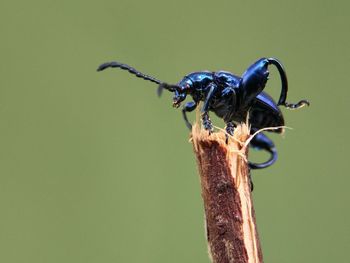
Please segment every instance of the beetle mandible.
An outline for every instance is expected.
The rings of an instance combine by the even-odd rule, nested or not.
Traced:
[[[251,127],[251,135],[262,128],[271,127],[284,126],[284,119],[281,111],[278,106],[283,106],[290,109],[297,109],[309,104],[308,100],[301,100],[297,103],[287,103],[286,100],[288,89],[288,82],[284,67],[278,59],[274,58],[261,58],[251,65],[240,77],[226,71],[220,71],[214,72],[206,71],[194,72],[187,75],[175,85],[168,84],[148,75],[142,73],[127,64],[116,62],[110,62],[102,64],[98,67],[97,71],[101,71],[107,68],[120,68],[129,72],[141,78],[158,84],[158,95],[160,96],[164,89],[174,93],[173,102],[173,106],[178,108],[188,95],[192,96],[193,101],[185,103],[182,110],[183,117],[188,128],[191,129],[192,126],[187,117],[187,112],[192,112],[203,100],[203,106],[201,109],[201,116],[204,129],[212,134],[213,126],[209,116],[209,111],[213,112],[219,117],[223,119],[226,124],[226,133],[232,136],[237,123],[246,121],[247,113]],[[273,164],[277,159],[277,152],[273,142],[262,132],[256,135],[250,142],[250,146],[259,150],[264,150],[270,153],[270,159],[263,163],[255,163],[249,162],[250,169],[258,169],[265,168]],[[269,73],[268,68],[269,65],[274,65],[277,69],[279,73],[282,85],[279,99],[277,104],[268,94],[263,91],[267,82]],[[283,128],[278,128],[269,132],[282,133]]]

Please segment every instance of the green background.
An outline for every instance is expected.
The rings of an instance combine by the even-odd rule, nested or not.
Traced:
[[[312,102],[311,107],[295,111],[283,110],[287,126],[295,128],[286,132],[285,136],[271,135],[279,150],[279,160],[272,168],[252,172],[255,185],[254,197],[265,262],[349,262],[350,232],[348,152],[349,105],[349,1],[165,1],[17,1],[1,0],[0,9],[0,262],[50,263],[151,262],[209,262],[204,234],[203,210],[198,178],[188,132],[179,112],[171,107],[171,94],[165,94],[160,100],[156,96],[156,85],[136,78],[118,69],[97,74],[96,69],[101,62],[118,60],[167,82],[174,83],[191,71],[224,69],[239,74],[258,58],[268,56],[278,57],[286,67],[290,85],[288,101],[293,102],[306,98]],[[266,90],[277,98],[280,88],[279,76],[273,67]],[[260,159],[266,156],[253,153],[251,159]]]

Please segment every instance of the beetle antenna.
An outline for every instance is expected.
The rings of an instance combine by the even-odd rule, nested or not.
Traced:
[[[148,75],[144,74],[140,72],[134,68],[126,64],[121,63],[117,62],[108,62],[103,64],[98,67],[97,71],[101,71],[111,67],[112,68],[121,68],[121,69],[129,71],[132,74],[136,75],[136,77],[142,78],[142,79],[151,81],[152,82],[159,84],[161,84],[163,83],[159,80],[155,78]]]
[[[157,92],[158,96],[160,97],[162,93],[163,89],[169,90],[169,91],[173,92],[178,89],[180,88],[180,87],[176,85],[172,85],[168,84],[148,75],[142,73],[137,70],[129,65],[117,62],[108,62],[103,64],[102,64],[98,67],[97,71],[101,71],[106,69],[107,68],[120,68],[124,70],[126,70],[140,78],[153,82],[160,85],[159,86]]]

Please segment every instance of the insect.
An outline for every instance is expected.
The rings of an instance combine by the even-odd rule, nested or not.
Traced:
[[[203,100],[203,105],[201,109],[201,116],[204,129],[211,133],[213,132],[213,126],[209,116],[209,111],[213,112],[225,121],[227,134],[232,135],[237,123],[245,122],[248,115],[252,135],[261,128],[271,127],[284,126],[284,119],[281,111],[278,106],[283,106],[290,109],[297,109],[309,104],[308,100],[301,100],[297,103],[287,103],[286,100],[288,89],[288,83],[286,74],[283,66],[280,61],[275,58],[261,58],[251,65],[240,77],[226,71],[220,71],[214,72],[206,71],[194,72],[187,75],[175,85],[165,83],[155,78],[142,73],[128,65],[117,62],[110,62],[102,64],[98,67],[97,71],[101,71],[107,68],[120,68],[128,71],[138,77],[158,84],[158,95],[160,96],[164,89],[174,93],[173,100],[173,106],[178,108],[188,95],[192,96],[192,101],[185,103],[182,109],[183,119],[190,130],[192,126],[187,117],[187,113],[193,111]],[[249,162],[250,169],[258,169],[265,168],[273,164],[277,159],[277,151],[272,140],[268,138],[265,134],[261,132],[256,135],[250,142],[250,146],[259,150],[264,150],[270,153],[270,158],[266,161],[262,163],[255,163]],[[278,70],[282,84],[280,96],[277,104],[268,94],[263,91],[267,82],[269,74],[268,69],[269,65],[274,65]],[[271,132],[282,133],[283,127],[269,131]]]

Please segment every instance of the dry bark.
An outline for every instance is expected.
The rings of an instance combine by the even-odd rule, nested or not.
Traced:
[[[209,136],[207,131],[201,130],[197,124],[193,127],[192,134],[192,140],[197,161],[200,176],[202,195],[205,210],[207,238],[210,255],[213,263],[263,263],[263,258],[256,225],[255,215],[250,188],[249,171],[247,163],[247,147],[243,146],[245,141],[249,138],[249,130],[245,124],[236,128],[234,138],[230,138],[226,145],[224,132],[213,133]]]

